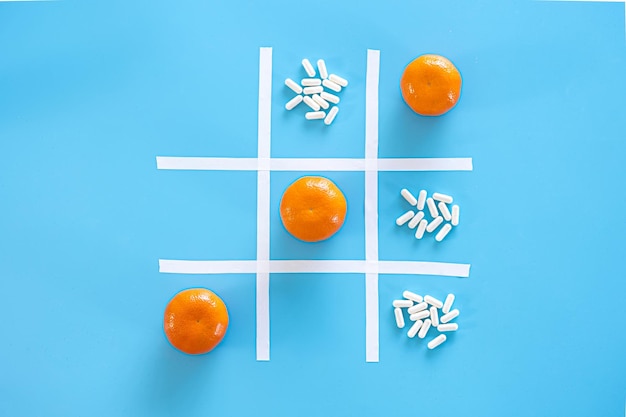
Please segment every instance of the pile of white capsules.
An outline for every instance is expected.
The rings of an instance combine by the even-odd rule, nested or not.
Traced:
[[[422,239],[425,232],[431,233],[435,231],[444,221],[449,222],[444,224],[435,237],[436,241],[441,242],[448,234],[452,230],[452,226],[457,226],[459,223],[460,209],[458,205],[453,205],[450,211],[447,205],[453,203],[453,197],[445,194],[435,193],[430,197],[427,198],[427,190],[421,190],[417,199],[412,193],[406,189],[402,189],[401,194],[410,205],[416,207],[418,211],[416,214],[413,210],[409,210],[396,219],[396,224],[401,227],[408,222],[408,226],[411,230],[417,228],[415,235],[415,239]],[[424,209],[426,205],[431,217],[431,222],[425,219]]]
[[[441,333],[427,343],[427,347],[432,350],[446,341],[448,337],[443,333],[458,331],[458,323],[449,323],[460,314],[458,309],[450,310],[455,299],[454,294],[448,294],[444,302],[441,301],[429,295],[422,296],[407,290],[403,292],[404,299],[394,300],[393,304],[396,323],[398,328],[405,328],[404,314],[402,309],[406,308],[409,315],[409,319],[413,322],[407,333],[408,338],[413,338],[417,335],[419,339],[424,339],[431,328],[435,328]],[[444,315],[439,316],[439,308]]]
[[[316,75],[315,69],[309,60],[305,58],[302,60],[302,64],[309,78],[302,79],[300,85],[290,78],[285,79],[285,85],[295,92],[297,95],[285,104],[286,110],[292,110],[303,101],[312,111],[305,113],[306,120],[318,120],[323,119],[326,125],[330,125],[337,115],[339,109],[337,105],[341,99],[338,96],[324,90],[327,89],[337,93],[341,92],[342,88],[347,87],[349,81],[335,74],[328,74],[325,62],[322,58],[316,62],[319,72],[319,79]]]

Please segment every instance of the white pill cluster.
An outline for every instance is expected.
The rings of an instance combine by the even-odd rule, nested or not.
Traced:
[[[443,302],[429,295],[422,296],[413,292],[407,290],[403,292],[403,299],[393,300],[394,313],[397,327],[401,329],[405,327],[404,308],[409,315],[409,320],[413,322],[407,333],[408,338],[413,338],[417,335],[419,339],[424,339],[431,328],[435,328],[439,333],[438,335],[429,341],[427,345],[429,349],[433,349],[445,342],[447,337],[444,333],[458,331],[458,323],[451,323],[460,313],[458,309],[451,310],[455,298],[454,294],[448,294],[446,298]],[[442,315],[439,313],[440,308]]]
[[[446,237],[453,227],[459,224],[460,209],[458,205],[453,205],[451,209],[447,206],[453,202],[453,197],[445,194],[435,193],[429,198],[426,190],[420,190],[417,199],[408,189],[401,189],[401,195],[410,205],[416,207],[417,211],[409,210],[396,219],[396,225],[401,226],[407,223],[410,229],[416,229],[415,236],[416,239],[422,239],[425,233],[432,233],[444,224],[435,236],[436,241],[440,242]],[[430,223],[425,217],[424,208],[426,208],[431,218]]]
[[[326,125],[330,125],[336,117],[339,110],[338,104],[341,99],[334,93],[338,93],[349,84],[347,80],[335,74],[329,74],[326,67],[325,61],[321,59],[317,61],[317,65],[319,72],[319,77],[310,61],[306,58],[302,60],[302,65],[308,77],[301,80],[299,84],[288,77],[285,81],[285,85],[297,94],[297,95],[287,102],[285,106],[286,110],[292,110],[301,103],[305,104],[312,110],[305,113],[306,120],[319,120],[323,119]]]

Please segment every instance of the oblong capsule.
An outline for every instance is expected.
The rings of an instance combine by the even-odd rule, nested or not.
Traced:
[[[417,303],[421,303],[423,301],[423,297],[420,295],[407,290],[406,289],[403,293],[403,297],[406,299],[413,301]]]
[[[306,78],[301,80],[301,84],[303,87],[316,86],[321,86],[322,80],[318,78]]]
[[[303,98],[303,102],[309,106],[310,108],[316,112],[320,110],[321,108],[321,106],[314,101],[310,96],[304,96]]]
[[[427,345],[430,350],[434,349],[446,341],[447,338],[445,334],[440,334],[428,343]]]
[[[421,302],[411,307],[407,310],[409,314],[414,314],[420,311],[425,310],[428,308],[428,304],[425,302]]]
[[[421,190],[419,193],[417,202],[417,206],[418,210],[423,210],[426,202],[427,196],[427,191],[425,190]]]
[[[319,73],[321,78],[324,79],[328,78],[328,74],[326,65],[324,60],[323,59],[319,59],[317,62],[317,65]]]
[[[447,323],[457,317],[460,313],[458,309],[455,309],[440,317],[440,323],[444,323],[443,324]]]
[[[417,320],[411,327],[407,333],[407,336],[410,338],[414,338],[423,324],[424,323],[420,320]]]
[[[412,206],[414,206],[417,204],[417,200],[410,191],[406,189],[402,189],[401,192],[402,197]]]
[[[288,77],[285,81],[285,85],[288,87],[297,94],[301,94],[303,91],[302,87],[297,83],[291,79],[289,78]]]
[[[424,219],[422,219],[419,224],[416,231],[415,236],[416,239],[422,239],[424,235],[424,233],[427,227],[428,223],[428,221]]]
[[[321,106],[321,108],[325,110],[329,108],[330,106],[330,104],[325,100],[320,97],[321,96],[317,94],[313,94],[315,95],[312,95],[312,99]]]
[[[437,326],[437,330],[440,332],[448,332],[457,331],[458,329],[458,324],[456,323],[448,323],[444,324],[441,324]]]
[[[330,125],[334,120],[337,114],[338,114],[339,108],[338,106],[335,106],[331,108],[328,114],[324,120],[324,122],[326,125]]]
[[[439,216],[434,219],[434,220],[430,222],[426,228],[427,233],[431,233],[440,226],[443,221],[443,217]]]
[[[405,327],[405,323],[403,314],[401,309],[397,307],[395,308],[394,309],[394,313],[397,327],[399,328],[403,328]]]
[[[443,307],[442,308],[442,312],[445,314],[449,313],[451,309],[451,307],[455,299],[455,295],[451,293],[449,294],[448,294],[444,301]]]
[[[436,298],[429,295],[425,295],[427,296],[424,296],[424,302],[426,302],[428,304],[437,308],[441,308],[443,306],[443,302]]]
[[[324,79],[322,82],[322,85],[327,88],[331,90],[336,92],[340,92],[342,88],[342,87],[334,82],[333,82],[328,79]]]
[[[326,113],[322,111],[316,111],[312,112],[309,112],[305,113],[305,118],[308,120],[316,120],[323,119],[326,117]]]
[[[460,209],[458,205],[453,205],[452,208],[452,218],[451,222],[453,226],[458,226],[459,222],[460,214]]]
[[[396,219],[396,223],[398,226],[402,226],[410,220],[415,216],[415,213],[411,210],[409,210]]]
[[[435,200],[447,203],[449,204],[453,202],[453,197],[445,194],[439,193],[433,193],[433,194],[432,198]]]
[[[413,314],[410,314],[410,320],[413,321],[414,321],[427,318],[430,316],[430,311],[428,310],[423,310]]]
[[[286,110],[291,110],[294,108],[303,101],[303,96],[301,95],[297,95],[293,98],[288,102],[287,102],[285,106]]]
[[[452,225],[450,223],[446,223],[437,234],[435,237],[435,240],[439,242],[441,242],[447,235],[451,230],[452,229]]]
[[[306,72],[309,77],[315,77],[316,73],[314,68],[310,61],[306,58],[302,60],[302,64]]]
[[[407,308],[412,306],[414,301],[403,299],[399,300],[394,300],[392,303],[393,307],[403,308]]]
[[[330,74],[328,77],[329,80],[337,84],[342,87],[347,87],[348,83],[348,81],[342,77],[339,76],[335,74]]]
[[[429,197],[428,199],[427,197],[426,203],[430,213],[431,217],[434,218],[438,217],[439,215],[434,199]]]
[[[420,211],[409,221],[408,226],[410,229],[414,229],[418,224],[424,217],[424,212],[422,211]]]
[[[306,95],[321,94],[319,93],[323,92],[323,87],[321,86],[313,86],[311,87],[304,87],[303,92]]]
[[[424,320],[423,324],[420,329],[418,335],[418,337],[422,339],[425,337],[429,330],[431,326],[431,320],[427,318],[427,319]]]
[[[438,208],[442,215],[446,221],[450,221],[452,218],[451,214],[445,202],[439,202],[437,205]]]
[[[430,309],[430,317],[432,325],[433,326],[437,327],[439,325],[439,321],[438,308],[434,306],[433,305]]]
[[[337,96],[324,91],[320,95],[323,99],[329,102],[334,104],[338,104],[340,102],[340,98]]]

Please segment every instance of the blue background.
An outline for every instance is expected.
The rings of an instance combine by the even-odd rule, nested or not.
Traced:
[[[623,4],[480,0],[394,1],[368,6],[356,1],[146,1],[97,0],[38,3],[0,3],[0,307],[0,416],[378,416],[413,412],[431,416],[623,416],[626,393],[626,286],[623,264],[626,200],[621,193],[626,172],[626,49]],[[157,171],[155,155],[256,157],[258,53],[261,46],[274,47],[272,156],[362,157],[364,153],[364,87],[366,48],[381,49],[380,110],[380,157],[474,157],[474,172],[380,173],[380,258],[387,260],[434,260],[472,263],[471,278],[380,276],[380,364],[365,363],[364,279],[362,275],[273,275],[271,285],[271,362],[255,362],[255,283],[253,275],[191,276],[158,274],[158,259],[254,259],[256,252],[256,173]],[[231,314],[231,325],[223,344],[210,354],[198,357],[182,355],[169,346],[162,333],[162,309],[177,290],[205,285],[224,297]],[[350,209],[344,230],[326,243],[315,245],[295,244],[278,223],[277,207],[282,188],[302,173],[272,173],[271,258],[363,259],[363,173],[328,173],[347,194]],[[412,114],[399,97],[398,79],[406,63],[428,51],[448,56],[461,70],[465,83],[458,107],[441,118],[423,118]],[[396,328],[390,303],[406,289],[442,297],[456,292],[460,331],[434,352]],[[352,83],[342,94],[341,112],[331,128],[303,120],[301,108],[287,114],[282,107],[290,96],[282,81],[302,77],[301,58],[326,58],[330,71],[344,75]],[[398,194],[401,187],[448,192],[462,205],[461,225],[438,246],[432,239],[416,242],[409,231],[392,223],[407,207]]]

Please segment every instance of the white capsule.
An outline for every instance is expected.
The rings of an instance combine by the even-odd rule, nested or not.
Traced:
[[[315,77],[316,73],[314,68],[310,61],[306,58],[302,60],[302,64],[306,72],[309,77]]]
[[[341,87],[341,86],[333,82],[328,79],[324,79],[322,82],[322,85],[327,88],[336,92],[340,92],[342,88]]]
[[[428,308],[428,304],[425,302],[421,302],[411,307],[407,310],[409,314],[414,314],[420,311],[425,310]]]
[[[426,302],[428,304],[437,308],[441,308],[443,306],[443,302],[436,298],[429,295],[425,295],[424,298],[424,302]]]
[[[308,120],[318,120],[323,119],[326,117],[326,113],[322,111],[317,111],[313,112],[309,112],[305,113],[305,118]]]
[[[303,101],[303,96],[299,95],[297,95],[288,102],[287,102],[285,106],[286,110],[291,110],[294,108]]]
[[[429,310],[423,310],[416,313],[410,315],[410,320],[413,321],[414,321],[427,318],[431,315],[430,314]]]
[[[406,189],[402,189],[401,192],[402,197],[411,205],[414,206],[417,204],[417,200],[410,191]]]
[[[314,101],[313,100],[310,96],[304,96],[303,98],[303,102],[309,106],[310,108],[316,112],[320,110],[321,106]]]
[[[440,323],[444,324],[447,323],[457,317],[460,313],[458,309],[455,309],[440,317]]]
[[[437,205],[438,208],[442,215],[446,221],[450,221],[452,218],[451,214],[445,202],[439,202]]]
[[[320,97],[318,94],[314,94],[312,97],[313,100],[321,106],[321,108],[325,110],[329,108],[330,106],[328,102]]]
[[[395,309],[394,307],[394,311],[396,323],[398,328],[404,328],[405,325],[404,318],[401,308],[396,307]]]
[[[438,310],[436,307],[432,306],[430,309],[430,317],[432,325],[432,326],[436,326],[435,327],[439,325],[439,319]]]
[[[328,77],[329,80],[337,84],[342,87],[347,87],[348,83],[349,82],[345,79],[335,74],[330,74]]]
[[[324,91],[320,95],[323,99],[334,104],[338,104],[340,102],[340,98],[338,96],[328,93]]]
[[[412,306],[414,301],[403,299],[400,300],[394,300],[392,304],[393,304],[393,307],[403,308],[407,308]]]
[[[453,202],[453,198],[451,196],[439,193],[434,193],[432,197],[435,200],[450,204],[451,203]]]
[[[451,221],[453,226],[458,226],[459,222],[460,213],[460,209],[458,205],[454,205],[453,207],[452,205],[452,221]]]
[[[415,213],[411,210],[409,210],[402,215],[396,219],[396,223],[398,226],[402,226],[414,217]]]
[[[311,87],[306,87],[302,90],[305,95],[309,95],[318,94],[324,91],[322,86],[313,86]]]
[[[444,301],[443,307],[442,308],[442,312],[445,314],[449,313],[452,305],[455,299],[455,295],[450,293],[451,294],[448,294]]]
[[[434,218],[438,217],[439,215],[437,208],[433,199],[431,198],[427,198],[426,203],[428,207],[431,217]]]
[[[317,78],[306,78],[301,80],[301,85],[304,87],[317,86],[321,86],[321,79]]]
[[[439,242],[441,242],[447,235],[451,230],[452,229],[452,225],[450,223],[446,223],[442,228],[437,234],[435,237],[435,240]]]
[[[421,327],[423,323],[421,320],[417,320],[411,327],[407,333],[407,336],[410,338],[414,338],[418,331]]]
[[[424,212],[420,211],[409,221],[408,226],[410,229],[414,229],[418,224],[424,217]]]
[[[321,78],[324,79],[328,78],[328,74],[325,62],[322,58],[317,61],[317,65],[319,73]]]
[[[302,87],[297,83],[291,79],[289,78],[288,77],[285,81],[285,85],[295,92],[297,94],[301,94],[303,91]]]
[[[403,297],[406,299],[413,301],[417,303],[421,303],[423,301],[423,297],[420,295],[407,290],[406,289],[403,293]]]
[[[445,336],[447,335],[441,334],[432,340],[427,344],[429,350],[430,349],[434,349],[446,341],[447,337]]]
[[[434,219],[434,220],[430,222],[426,228],[426,230],[428,233],[432,233],[443,221],[443,217],[439,216]]]
[[[424,235],[424,233],[427,227],[428,223],[428,221],[424,219],[422,220],[421,220],[418,226],[415,234],[415,238],[418,239],[422,239]]]
[[[330,109],[330,110],[324,121],[324,122],[326,125],[330,125],[334,120],[339,110],[339,107],[335,106]]]
[[[427,196],[427,191],[425,190],[421,190],[419,193],[417,202],[417,206],[418,210],[423,210],[426,202]]]
[[[418,337],[422,339],[425,337],[429,330],[431,326],[431,320],[429,319],[425,319],[422,326],[421,327],[418,334]]]
[[[458,324],[456,323],[448,323],[444,324],[441,324],[437,326],[437,330],[440,332],[448,332],[457,331],[458,329]]]

